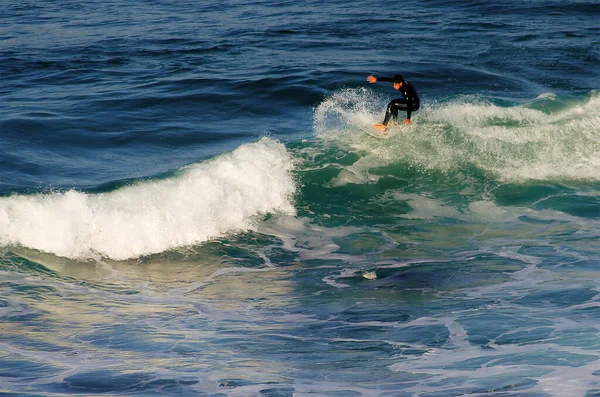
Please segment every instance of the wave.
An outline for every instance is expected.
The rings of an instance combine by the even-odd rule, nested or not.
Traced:
[[[262,138],[257,142],[243,145],[231,152],[205,162],[192,165],[180,170],[176,176],[164,180],[144,181],[107,193],[91,194],[74,190],[33,195],[16,195],[0,198],[0,246],[22,246],[74,259],[86,259],[104,257],[116,260],[124,260],[161,252],[177,247],[193,245],[233,232],[246,230],[252,227],[254,217],[259,214],[274,212],[295,213],[291,200],[296,188],[291,173],[293,162],[284,145],[270,138]]]
[[[597,171],[600,165],[600,95],[594,91],[585,100],[575,103],[562,101],[553,94],[542,94],[530,104],[517,106],[506,106],[495,103],[489,99],[477,97],[465,97],[438,103],[425,103],[415,115],[411,126],[405,126],[394,128],[392,138],[384,141],[371,138],[359,130],[358,126],[381,122],[387,100],[367,89],[342,89],[326,99],[315,109],[313,123],[315,135],[323,140],[336,141],[373,154],[384,163],[391,164],[404,162],[417,169],[443,171],[462,170],[473,166],[502,180],[522,181],[531,180],[598,180],[600,176]]]

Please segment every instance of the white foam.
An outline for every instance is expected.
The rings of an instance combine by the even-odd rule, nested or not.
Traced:
[[[538,96],[536,99],[555,100],[556,100],[556,94],[554,93],[548,92],[550,93],[543,93],[539,95]]]
[[[401,191],[393,191],[392,196],[394,200],[402,201],[406,201],[410,204],[412,211],[402,217],[413,219],[433,219],[439,217],[443,217],[455,219],[459,219],[461,216],[457,209],[440,200],[431,198],[423,195],[402,193]]]
[[[331,186],[336,187],[344,186],[348,184],[358,184],[373,183],[378,181],[379,177],[368,172],[371,169],[385,164],[381,160],[381,159],[374,155],[366,155],[368,156],[362,157],[353,164],[349,166],[342,166],[339,174],[331,180]]]
[[[500,107],[486,101],[478,100],[474,103],[463,101],[452,102],[444,105],[424,109],[425,117],[432,122],[441,122],[450,123],[456,126],[467,126],[471,127],[478,126],[484,127],[489,125],[491,121],[497,123],[507,122],[516,123],[520,125],[529,125],[542,123],[548,117],[542,112],[537,110],[520,107]]]
[[[145,181],[105,194],[88,194],[73,190],[28,196],[16,195],[0,199],[0,245],[18,245],[75,259],[93,258],[99,256],[122,260],[165,251],[176,247],[197,244],[230,232],[245,230],[251,227],[253,217],[260,213],[276,212],[293,213],[294,209],[290,200],[295,190],[295,185],[290,173],[294,164],[284,145],[270,138],[263,138],[257,142],[243,145],[232,152],[205,162],[186,167],[178,176],[163,180]]]
[[[445,172],[462,169],[470,165],[495,175],[501,180],[517,181],[536,180],[598,180],[600,175],[597,171],[600,167],[600,95],[593,91],[586,100],[574,105],[563,104],[562,110],[539,110],[527,105],[503,107],[477,97],[465,97],[445,103],[424,103],[421,109],[415,113],[413,125],[399,127],[388,140],[383,141],[370,138],[360,131],[358,126],[376,122],[382,117],[385,101],[366,89],[348,89],[335,93],[314,110],[314,129],[316,136],[324,140],[336,141],[356,149],[370,153],[386,164],[406,163],[421,170],[436,170]],[[367,169],[355,174],[352,169],[346,169],[332,184],[369,183]],[[545,100],[553,96],[543,96],[537,99]]]

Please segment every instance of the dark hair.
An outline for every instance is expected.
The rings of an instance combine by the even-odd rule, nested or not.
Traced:
[[[393,82],[396,83],[403,83],[405,81],[402,75],[398,74],[396,74],[393,79]]]

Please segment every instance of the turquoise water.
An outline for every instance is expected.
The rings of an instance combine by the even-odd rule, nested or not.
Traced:
[[[496,2],[409,1],[391,10],[388,3],[351,2],[110,2],[102,4],[32,2],[7,5],[0,27],[1,48],[0,169],[0,395],[13,396],[469,396],[600,396],[599,278],[600,183],[599,8],[595,2],[574,1]],[[400,72],[417,85],[423,101],[410,126],[395,127],[385,141],[365,135],[360,126],[381,121],[386,104],[396,94],[390,85],[366,83],[367,74],[389,76]]]

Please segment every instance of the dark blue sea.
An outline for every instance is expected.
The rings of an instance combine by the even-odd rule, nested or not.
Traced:
[[[449,396],[600,397],[600,3],[596,0],[408,0],[401,2],[368,1],[112,0],[103,1],[0,0],[0,396],[74,396],[445,397]],[[367,76],[390,77],[399,73],[416,86],[422,101],[410,124],[393,126],[385,139],[370,137],[362,128],[382,121],[387,103],[400,95],[389,82],[367,83]]]

